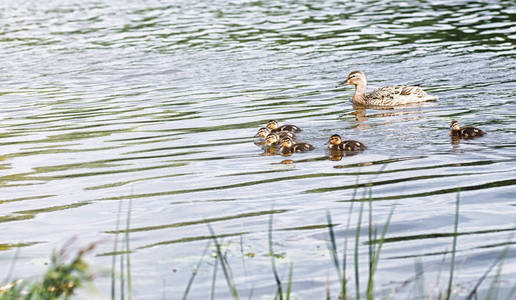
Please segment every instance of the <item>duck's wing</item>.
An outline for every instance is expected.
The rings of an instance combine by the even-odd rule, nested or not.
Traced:
[[[398,85],[400,86],[392,86],[382,87],[375,90],[365,97],[368,105],[387,106],[403,105],[405,104],[429,101],[436,100],[438,97],[429,95],[420,87],[414,86]]]
[[[293,146],[294,152],[299,152],[310,151],[314,149],[314,146],[310,145],[312,144],[304,143],[298,143]]]
[[[364,150],[367,148],[363,143],[353,140],[345,140],[347,141],[343,141],[341,145],[342,145],[343,150],[349,151],[353,151]]]
[[[460,136],[464,137],[465,138],[469,138],[474,137],[481,136],[485,134],[485,132],[477,128],[468,126],[460,129]]]
[[[302,131],[298,126],[294,125],[283,125],[278,128],[279,131],[285,131],[294,133]]]

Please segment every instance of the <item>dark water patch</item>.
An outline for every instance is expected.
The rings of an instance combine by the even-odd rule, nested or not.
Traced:
[[[16,198],[1,200],[0,199],[0,204],[4,204],[5,203],[22,201],[31,200],[35,200],[48,198],[56,196],[57,195],[39,195],[35,196],[31,196]]]
[[[170,164],[138,168],[122,169],[107,171],[88,172],[72,174],[61,175],[47,176],[36,176],[38,175],[30,176],[26,176],[24,180],[39,180],[43,181],[58,180],[70,178],[87,177],[99,175],[103,175],[125,173],[139,172],[143,171],[159,169],[168,168],[179,167],[187,165],[186,163],[173,163],[175,164]]]
[[[120,233],[131,232],[148,231],[157,230],[187,226],[202,224],[206,224],[216,222],[244,218],[260,216],[272,214],[279,214],[287,212],[289,210],[270,210],[266,211],[260,211],[249,213],[244,213],[233,216],[222,217],[214,218],[206,218],[201,220],[169,224],[156,226],[149,226],[141,228],[132,228],[128,230],[110,231],[105,232],[107,233],[112,233],[116,234]]]
[[[60,211],[68,209],[71,209],[91,204],[91,202],[79,202],[77,203],[64,205],[47,207],[43,208],[35,209],[24,210],[13,212],[16,214],[30,215],[34,216],[41,213]]]
[[[411,198],[420,197],[425,197],[445,194],[454,193],[460,191],[464,192],[465,191],[470,191],[481,190],[498,187],[511,186],[516,184],[516,179],[509,180],[504,180],[486,183],[477,185],[469,186],[458,186],[453,188],[436,190],[427,192],[410,194],[406,195],[401,195],[381,197],[374,197],[371,199],[375,201],[384,200],[395,200]]]
[[[21,243],[4,243],[0,244],[0,251],[4,251],[14,249],[12,248],[17,248],[30,247],[30,246],[39,244],[44,242],[25,242]]]
[[[188,237],[174,240],[164,241],[147,245],[138,247],[137,249],[145,249],[154,247],[180,243],[181,244],[191,242],[207,240],[213,239],[213,236],[209,235],[211,236],[202,236]],[[217,238],[233,237],[240,236],[247,234],[246,232],[239,232],[237,233],[214,235]]]
[[[453,232],[451,233],[434,233],[414,235],[398,237],[387,237],[383,239],[383,243],[401,242],[406,241],[422,239],[430,239],[447,237],[451,237],[455,235]],[[516,230],[516,227],[512,227],[508,228],[493,229],[485,230],[481,230],[465,232],[457,232],[457,236],[468,235],[479,235],[484,234],[504,232],[508,232]],[[368,243],[374,244],[379,242],[379,240],[372,240]]]
[[[174,173],[176,174],[171,174],[167,175],[157,176],[141,178],[136,179],[117,182],[88,187],[85,188],[85,190],[93,190],[106,189],[123,186],[126,185],[138,182],[154,180],[157,179],[161,179],[177,177],[191,175],[195,175],[195,173],[178,173],[180,174]]]

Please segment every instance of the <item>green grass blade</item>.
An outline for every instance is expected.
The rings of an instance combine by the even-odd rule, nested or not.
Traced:
[[[244,272],[244,276],[247,281],[247,270],[245,260],[245,256],[243,243],[243,235],[240,235],[240,249],[242,261],[242,265]],[[242,232],[244,232],[244,230],[242,227]]]
[[[346,234],[344,240],[344,245],[342,263],[342,278],[341,287],[342,289],[340,297],[342,299],[347,299],[347,281],[346,277],[347,273],[347,258],[348,238],[348,234],[351,222],[351,217],[354,206],[355,201],[352,201],[348,212],[348,218],[346,226]],[[356,196],[357,187],[353,190],[353,195],[352,200],[354,200]],[[358,186],[358,182],[359,176],[357,176],[356,182],[356,186]]]
[[[8,284],[11,280],[11,277],[15,267],[17,259],[18,259],[20,251],[20,247],[17,247],[14,255],[7,273],[3,283],[4,285]]]
[[[268,238],[269,250],[269,254],[271,258],[271,262],[273,274],[276,282],[277,288],[277,293],[279,296],[279,300],[283,300],[282,285],[281,281],[277,272],[275,261],[275,256],[273,251],[272,238],[272,230],[273,218],[273,214],[272,212],[269,216],[269,221]]]
[[[472,290],[465,299],[468,300],[473,299],[473,296],[476,295],[478,289],[482,283],[495,266],[502,261],[504,257],[505,257],[508,250],[508,248],[505,248],[503,252],[500,255],[489,267],[479,279]]]
[[[125,262],[123,254],[119,256],[120,262],[120,288],[121,300],[124,300],[125,298],[125,281],[126,283],[125,274]],[[122,245],[121,247],[123,247]]]
[[[254,292],[254,286],[252,286],[249,294],[248,299],[251,300],[253,296]]]
[[[116,268],[116,259],[118,255],[117,253],[118,249],[118,241],[119,229],[121,217],[122,201],[119,201],[116,224],[116,232],[113,245],[113,253],[111,265],[111,300],[115,300],[116,296],[116,286],[115,288],[116,282],[115,272]]]
[[[238,294],[230,272],[224,257],[221,250],[221,245],[218,241],[213,229],[209,223],[207,223],[211,236],[215,244],[216,248],[216,254],[222,269],[229,289],[231,294],[235,300],[238,300]]]
[[[338,276],[339,282],[342,282],[342,274],[341,272],[339,260],[337,254],[338,253],[335,236],[333,229],[333,225],[330,213],[327,210],[327,221],[329,232],[330,242],[328,245],[328,249],[330,253],[330,255]]]
[[[206,246],[199,261],[195,267],[189,280],[182,299],[185,300],[186,300],[190,289],[196,276],[199,269],[209,248],[211,244],[209,241]]]
[[[373,300],[374,298],[374,277],[379,260],[381,251],[385,237],[386,234],[393,214],[395,206],[393,206],[389,214],[386,222],[383,228],[381,236],[376,250],[372,259],[370,276],[368,281],[367,294],[367,299],[369,300]]]
[[[130,257],[131,253],[130,244],[130,238],[129,234],[130,230],[130,219],[131,213],[132,199],[130,199],[128,205],[126,224],[125,240],[126,244],[126,267],[127,289],[128,299],[131,300],[132,298],[132,293],[131,274],[131,270]]]
[[[454,273],[455,255],[456,251],[458,227],[459,212],[459,208],[460,196],[458,191],[456,198],[456,206],[455,213],[454,230],[453,241],[451,257],[450,273],[449,277],[448,286],[445,299],[449,300],[451,296],[453,280]]]
[[[504,264],[500,263],[496,274],[492,282],[487,295],[487,300],[496,299],[498,299],[498,286],[500,281],[501,273],[503,265]]]
[[[329,284],[329,279],[327,279],[325,286],[326,296],[326,300],[331,300],[331,296]]]
[[[356,299],[359,300],[360,298],[360,292],[359,271],[359,241],[360,235],[363,210],[364,203],[362,201],[361,203],[359,217],[357,222],[357,226],[355,236],[355,251],[354,255],[355,271],[355,281],[356,295]]]
[[[420,260],[415,263],[416,283],[415,281],[416,287],[416,291],[417,291],[415,299],[424,299],[425,297],[425,290],[424,275],[423,264]]]
[[[508,298],[507,296],[507,300],[515,299],[513,297],[513,296],[516,292],[516,284],[511,290],[509,293]]]
[[[215,291],[216,281],[218,265],[218,261],[217,257],[215,257],[213,274],[212,277],[211,294],[210,300],[214,300],[215,295]]]
[[[288,279],[286,294],[286,300],[290,300],[291,290],[292,283],[293,267],[293,263],[290,263]]]
[[[372,195],[371,190],[369,187],[368,207],[369,205],[368,214],[368,242],[369,240],[368,247],[368,264],[369,278],[373,277],[372,276],[373,270],[372,265],[374,253],[373,247],[374,247],[372,243],[371,242],[373,238],[373,231],[372,210]]]

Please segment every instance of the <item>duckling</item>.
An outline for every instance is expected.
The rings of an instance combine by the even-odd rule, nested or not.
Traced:
[[[315,147],[310,144],[302,142],[296,143],[290,138],[286,137],[281,139],[281,146],[279,150],[282,154],[291,154],[295,152],[301,152],[310,151],[314,149],[314,148]]]
[[[266,139],[267,135],[271,133],[270,129],[266,127],[262,127],[261,129],[260,127],[256,135],[254,136],[257,137],[261,137],[262,139]]]
[[[355,85],[355,92],[352,99],[354,104],[362,106],[389,106],[387,107],[437,100],[436,96],[429,95],[419,87],[402,85],[381,87],[366,95],[367,81],[365,74],[360,71],[352,71],[348,76],[346,81],[339,84],[339,86],[346,84],[351,84]]]
[[[329,139],[329,143],[328,148],[332,151],[338,150],[349,151],[362,151],[366,149],[367,148],[363,143],[353,140],[347,140],[343,141],[340,135],[336,134],[333,134]]]
[[[280,144],[280,138],[279,134],[275,133],[271,133],[267,135],[265,139],[266,143],[267,146],[272,147],[279,146]]]
[[[464,127],[460,127],[459,122],[455,120],[453,120],[452,122],[451,120],[450,130],[450,134],[452,137],[463,138],[472,138],[482,136],[486,133],[480,129],[474,127],[468,126]]]
[[[285,125],[279,126],[278,122],[275,120],[271,120],[267,122],[267,127],[272,131],[270,132],[275,132],[284,131],[296,133],[302,131],[298,126],[294,125]]]

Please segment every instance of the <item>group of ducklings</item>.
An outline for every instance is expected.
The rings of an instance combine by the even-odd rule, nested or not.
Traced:
[[[275,120],[270,120],[265,127],[260,128],[258,131],[257,136],[259,136],[265,140],[265,144],[269,147],[269,152],[273,152],[279,147],[278,152],[284,155],[289,155],[296,152],[301,152],[310,151],[314,149],[313,145],[306,143],[297,141],[296,133],[300,132],[302,129],[295,125],[285,125],[279,126],[279,123]]]
[[[285,125],[279,126],[279,123],[275,120],[270,120],[265,127],[259,129],[256,136],[260,137],[264,140],[264,144],[268,147],[268,153],[275,153],[277,149],[279,153],[283,155],[290,155],[297,152],[304,152],[314,150],[314,146],[308,143],[298,141],[296,134],[297,133],[303,130],[295,125]],[[335,151],[358,152],[366,149],[367,147],[363,143],[352,140],[343,140],[340,135],[334,134],[329,138],[328,147],[330,151]]]
[[[368,94],[366,93],[367,83],[367,79],[364,73],[360,71],[353,71],[348,75],[347,80],[338,85],[350,84],[355,86],[355,92],[351,101],[357,106],[372,107],[391,107],[437,100],[436,96],[429,95],[419,87],[415,86],[400,85],[381,87]],[[282,155],[291,155],[292,153],[310,151],[314,149],[313,145],[306,143],[297,141],[296,134],[302,129],[295,125],[284,125],[280,126],[276,120],[270,120],[265,127],[259,129],[257,135],[265,141],[261,143],[267,145],[269,153],[275,153],[277,149]],[[352,140],[343,140],[338,134],[334,134],[329,138],[328,145],[330,152],[345,152],[349,154],[357,153],[367,148],[363,143]],[[485,132],[477,128],[469,126],[461,127],[457,121],[453,120],[450,126],[450,136],[454,139],[468,139],[483,136]]]
[[[283,155],[290,155],[297,152],[304,152],[316,149],[313,145],[303,142],[298,141],[296,134],[301,131],[301,128],[295,125],[284,125],[280,126],[277,120],[271,120],[267,122],[266,126],[259,129],[256,135],[264,140],[263,144],[268,147],[268,153],[274,154],[276,151]],[[348,155],[357,153],[367,149],[366,145],[358,141],[352,140],[343,140],[341,136],[337,134],[331,135],[327,144],[332,156],[340,156],[344,153]],[[482,130],[471,126],[460,127],[458,121],[452,120],[450,127],[450,136],[455,139],[468,139],[482,136],[486,133]]]

